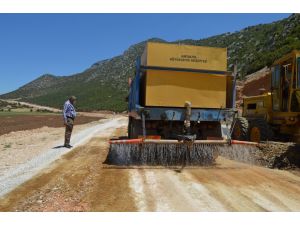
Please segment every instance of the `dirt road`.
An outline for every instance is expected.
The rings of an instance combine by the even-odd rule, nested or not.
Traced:
[[[5,196],[0,201],[0,211],[300,211],[300,178],[299,174],[286,171],[273,170],[249,165],[229,160],[219,157],[215,166],[205,168],[185,169],[180,173],[170,169],[152,168],[144,168],[138,169],[134,168],[124,169],[108,167],[102,164],[106,157],[108,149],[107,140],[112,136],[113,130],[110,130],[104,134],[95,137],[85,146],[80,146],[62,157],[49,168]],[[125,128],[120,128],[113,134],[117,136],[125,134]]]

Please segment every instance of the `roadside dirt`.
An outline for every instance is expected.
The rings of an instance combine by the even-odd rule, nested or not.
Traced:
[[[63,143],[65,128],[63,127],[49,127],[43,126],[43,127],[35,129],[11,132],[6,134],[0,135],[0,175],[2,175],[12,168],[25,163],[37,156],[48,150],[62,145]],[[78,125],[76,120],[73,130],[72,134],[71,143],[73,142],[74,137],[82,131],[102,123],[104,120],[99,117],[95,117],[96,121]]]
[[[16,131],[30,130],[39,128],[44,127],[64,127],[64,126],[61,115],[15,115],[11,116],[1,116],[0,119],[0,136],[11,132]],[[101,119],[104,117],[94,116],[78,116],[75,121],[76,125],[84,124]]]
[[[87,146],[78,147],[73,151],[63,157],[40,175],[20,186],[0,201],[0,211],[136,211],[133,197],[131,194],[128,183],[129,181],[128,170],[108,169],[103,168],[102,163],[106,156],[107,152],[107,142],[110,136],[103,136],[91,140]]]
[[[113,136],[109,133],[92,139],[86,146],[78,147],[54,163],[51,167],[5,196],[0,201],[0,211],[300,211],[300,173],[287,171],[273,170],[261,167],[253,166],[219,157],[215,165],[210,167],[192,168],[186,168],[181,172],[165,168],[131,168],[125,169],[107,166],[102,164],[106,157],[108,150],[108,139]],[[126,128],[118,129],[113,135],[119,136],[125,135]]]

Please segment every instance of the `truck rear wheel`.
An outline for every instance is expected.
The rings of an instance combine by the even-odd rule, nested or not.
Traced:
[[[133,139],[133,138],[137,138],[138,136],[142,134],[141,123],[141,121],[139,120],[137,120],[131,117],[129,117],[128,126],[128,138]]]
[[[250,122],[250,126],[249,133],[250,141],[254,142],[258,142],[272,140],[274,135],[272,128],[269,125],[265,120],[261,119],[257,119],[255,120],[251,120]]]
[[[128,130],[127,128],[128,134],[128,138],[131,138],[132,134],[132,119],[129,115],[128,124]]]
[[[249,130],[249,124],[247,119],[243,117],[237,117],[236,120],[235,125],[233,129],[232,136],[233,139],[238,140],[247,141],[249,138],[248,132]]]

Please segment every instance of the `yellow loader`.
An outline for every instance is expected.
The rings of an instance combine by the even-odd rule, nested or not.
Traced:
[[[292,141],[300,144],[300,50],[295,50],[275,61],[271,67],[271,92],[262,94],[258,96],[246,97],[243,100],[243,110],[242,117],[238,117],[235,122],[232,138],[239,140],[251,141],[254,142],[278,140],[285,141]]]

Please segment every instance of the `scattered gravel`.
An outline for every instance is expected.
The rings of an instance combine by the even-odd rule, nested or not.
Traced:
[[[289,169],[300,168],[300,145],[298,144],[293,143],[271,142],[265,142],[267,143],[262,143],[258,145],[258,150],[256,154],[257,161],[261,162],[261,164],[266,166],[270,168],[287,169]]]
[[[107,129],[114,129],[121,126],[124,126],[124,119],[120,118],[113,119],[105,120],[100,124],[96,124],[83,130],[72,136],[71,143],[75,147],[70,149],[62,147],[57,148],[53,148],[53,146],[61,146],[62,140],[57,141],[52,144],[52,148],[48,148],[44,151],[37,155],[33,158],[26,162],[11,168],[12,169],[7,170],[4,174],[0,174],[0,197],[12,190],[19,185],[28,180],[35,175],[42,169],[65,154],[69,152],[76,147],[85,143],[91,138],[96,135],[107,132]]]

